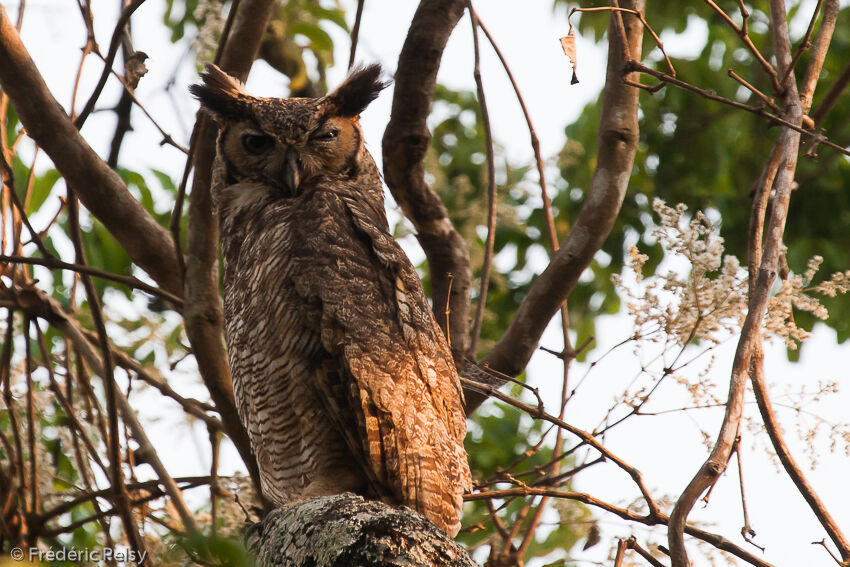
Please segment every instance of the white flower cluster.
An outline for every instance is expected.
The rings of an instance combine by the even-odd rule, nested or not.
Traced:
[[[850,270],[833,274],[830,279],[812,286],[812,281],[824,259],[820,256],[814,256],[808,263],[806,271],[801,275],[794,275],[781,281],[781,288],[769,301],[765,324],[768,332],[784,340],[787,347],[795,350],[799,343],[809,338],[811,333],[795,325],[792,308],[811,313],[820,320],[828,319],[828,311],[812,293],[816,293],[830,298],[850,291]]]
[[[641,272],[649,257],[633,246],[628,253],[625,274],[612,277],[635,323],[634,345],[642,360],[649,356],[649,363],[641,362],[643,373],[653,378],[650,384],[638,381],[617,399],[617,403],[640,409],[661,381],[668,376],[688,393],[693,408],[722,407],[725,399],[709,373],[714,361],[713,355],[695,376],[679,375],[681,370],[726,340],[739,334],[747,312],[748,272],[734,256],[723,255],[723,240],[706,216],[700,212],[688,217],[686,205],[668,206],[657,198],[652,206],[660,220],[651,233],[664,250],[665,262],[677,268],[644,278]],[[802,274],[790,274],[777,282],[768,303],[763,325],[765,337],[782,339],[788,348],[795,349],[811,335],[794,322],[794,311],[807,312],[822,320],[828,319],[828,311],[819,299],[850,292],[850,270],[833,274],[830,278],[816,284],[812,283],[824,258],[815,255]],[[788,392],[778,400],[781,406],[795,410],[798,437],[805,443],[812,467],[816,463],[817,449],[824,447],[814,439],[825,436],[831,452],[841,448],[850,455],[850,424],[828,422],[806,407],[837,391],[836,382],[818,382],[816,390],[808,383],[798,392]],[[703,354],[684,359],[682,355],[688,345],[699,341]],[[760,433],[763,427],[762,422],[745,418],[749,431]],[[646,342],[658,343],[664,351],[655,356],[644,348]],[[714,438],[704,433],[705,445],[712,446]],[[672,363],[666,355],[668,350],[673,350]]]
[[[629,312],[634,319],[638,338],[684,346],[696,340],[716,344],[739,331],[747,312],[747,271],[734,256],[723,255],[723,241],[715,228],[700,210],[690,219],[685,218],[687,208],[683,203],[669,208],[661,199],[654,199],[653,208],[659,217],[659,225],[650,233],[661,244],[666,257],[684,258],[688,264],[688,270],[669,271],[644,281],[641,270],[648,257],[632,246],[626,264],[634,274],[635,284],[627,285],[622,277],[614,275],[614,283],[626,298]],[[800,275],[792,275],[780,281],[778,290],[769,300],[764,325],[767,337],[777,337],[783,340],[788,348],[795,349],[800,342],[809,338],[810,333],[794,324],[793,309],[811,313],[822,321],[828,318],[828,311],[814,294],[830,297],[850,291],[850,270],[833,274],[829,280],[813,285],[812,281],[824,258],[816,256],[809,261],[806,271]]]
[[[686,206],[681,203],[674,208],[668,207],[660,198],[653,201],[653,208],[659,216],[660,223],[652,232],[667,255],[682,257],[688,260],[689,270],[670,271],[644,281],[641,270],[648,257],[632,246],[626,265],[635,274],[635,285],[627,285],[620,276],[614,276],[614,283],[627,299],[627,307],[635,322],[638,337],[658,342],[673,342],[683,346],[695,340],[717,343],[740,328],[746,313],[747,277],[736,257],[723,255],[723,240],[705,215],[699,212],[689,221],[685,218]]]
[[[199,61],[211,61],[216,51],[219,39],[219,35],[224,26],[223,7],[223,0],[199,0],[198,4],[193,14],[194,18],[198,21],[199,25],[198,34],[193,43],[193,47],[197,54]]]

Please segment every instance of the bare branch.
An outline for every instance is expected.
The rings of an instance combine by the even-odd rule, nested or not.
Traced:
[[[134,0],[125,6],[117,22],[112,35],[108,52],[104,60],[104,66],[97,84],[89,99],[82,110],[74,121],[74,126],[79,130],[83,125],[92,111],[106,84],[119,48],[121,44],[121,39],[132,15],[146,0]]]
[[[78,188],[81,201],[106,227],[122,245],[133,260],[166,290],[178,296],[182,295],[182,279],[178,267],[175,251],[168,232],[134,199],[121,179],[89,146],[51,94],[8,18],[4,8],[0,5],[0,80],[27,132],[49,156],[70,185]]]
[[[397,64],[392,111],[382,142],[385,180],[394,198],[417,231],[417,238],[428,259],[431,281],[433,305],[444,306],[448,300],[453,318],[451,325],[451,346],[456,366],[463,367],[469,344],[469,325],[468,318],[471,271],[466,243],[454,227],[440,198],[425,182],[424,159],[432,138],[426,123],[430,109],[442,53],[451,32],[462,15],[466,5],[465,0],[422,0],[415,14]],[[444,309],[435,309],[436,320],[445,333],[448,327]],[[450,287],[448,274],[452,275]]]
[[[671,61],[664,48],[663,42],[646,20],[640,10],[636,10],[618,7],[614,1],[615,6],[588,8],[573,8],[570,12],[570,17],[575,12],[586,12],[609,11],[615,12],[621,18],[620,14],[625,13],[630,14],[638,18],[650,34],[664,57],[668,68],[672,76],[676,77],[676,71]],[[622,34],[618,24],[618,30],[621,40],[626,37]]]
[[[637,553],[642,557],[654,567],[663,567],[665,566],[648,552],[648,551],[638,544],[636,538],[633,536],[628,539],[626,543],[628,548],[633,550]]]
[[[44,266],[53,269],[67,270],[90,275],[126,285],[131,288],[140,290],[162,298],[174,304],[178,309],[182,309],[183,300],[171,293],[150,285],[134,277],[117,274],[97,269],[89,266],[65,262],[51,256],[44,258],[4,255],[0,255],[0,263],[18,263]]]
[[[779,82],[777,72],[773,67],[755,46],[749,37],[748,32],[748,14],[742,5],[743,27],[739,27],[716,3],[711,0],[706,0],[707,4],[714,9],[739,36],[744,44],[750,51],[771,79],[773,85],[774,91],[778,93],[782,91],[781,83]]]
[[[56,300],[48,296],[40,289],[32,287],[18,292],[21,309],[33,316],[39,317],[45,320],[70,340],[77,352],[98,375],[103,376],[111,373],[104,364],[103,353],[109,353],[110,359],[116,352],[107,344],[106,350],[101,346],[101,354],[98,353],[88,334],[74,318],[65,313]],[[181,517],[187,529],[196,530],[194,518],[183,501],[180,490],[159,459],[142,426],[124,394],[118,388],[114,388],[115,404],[125,424],[129,427],[134,439],[147,454],[148,462],[157,474],[159,480]],[[110,454],[110,467],[120,466],[120,461],[114,461]],[[116,509],[120,511],[120,506],[116,502]],[[113,489],[118,488],[113,481]]]
[[[742,416],[746,381],[754,372],[754,356],[761,348],[761,328],[771,286],[776,275],[801,138],[800,132],[784,127],[777,141],[769,163],[780,160],[772,186],[774,193],[763,246],[761,246],[761,227],[765,221],[764,195],[754,199],[751,217],[751,227],[748,254],[750,281],[748,308],[734,360],[725,415],[714,446],[708,458],[679,497],[671,514],[668,537],[673,567],[688,567],[689,563],[683,535],[687,516],[698,498],[705,490],[713,485],[726,468],[739,431]],[[784,1],[771,0],[771,25],[779,73],[787,69],[791,62],[790,45]],[[784,86],[783,103],[788,121],[797,126],[802,122],[803,110],[792,73]],[[762,174],[762,180],[770,176]],[[766,192],[770,187],[761,187]]]
[[[145,543],[132,514],[123,474],[119,435],[118,414],[115,401],[120,393],[115,382],[111,355],[100,300],[89,274],[81,274],[81,280],[85,289],[91,314],[98,336],[102,359],[100,375],[104,384],[108,424],[108,435],[107,439],[110,483],[113,489],[113,499],[114,507],[118,512],[123,525],[125,534],[132,548],[139,552],[145,552]],[[69,184],[68,209],[69,225],[76,256],[76,262],[82,265],[86,264],[82,234],[79,223],[79,208],[76,195]]]
[[[814,44],[814,48],[800,88],[801,105],[804,113],[808,113],[811,108],[815,90],[835,28],[839,10],[839,0],[826,0],[823,9],[823,18]],[[817,15],[817,10],[812,20],[813,23]],[[811,25],[807,34],[811,33]]]
[[[671,84],[699,95],[707,99],[719,102],[732,107],[750,112],[767,118],[771,121],[804,135],[810,139],[812,144],[822,144],[834,149],[845,155],[850,155],[850,151],[843,146],[830,141],[821,134],[813,132],[805,128],[800,124],[795,124],[775,114],[770,113],[762,107],[744,104],[718,95],[710,90],[704,89],[672,77],[635,61],[631,61],[626,66],[626,71],[636,71],[648,74],[667,84]],[[632,82],[628,84],[650,90],[654,88]]]
[[[820,125],[835,105],[841,95],[850,83],[850,63],[845,68],[811,115],[816,125]]]
[[[355,60],[357,46],[358,44],[360,27],[365,0],[358,0],[356,9],[355,20],[351,34],[351,44],[348,65],[349,71],[353,67]]]
[[[259,491],[259,478],[257,465],[247,434],[239,419],[235,404],[228,360],[223,341],[223,317],[219,287],[218,254],[218,219],[214,211],[210,192],[212,167],[215,154],[217,128],[201,113],[196,126],[198,132],[193,151],[195,171],[189,203],[186,248],[185,307],[184,312],[185,328],[205,384],[220,413],[225,429],[246,465]],[[220,68],[244,81],[249,73],[275,5],[274,0],[242,0],[238,6],[234,3],[233,9],[238,9],[225,45],[221,49]]]
[[[669,517],[662,513],[654,517],[644,516],[628,509],[616,506],[586,493],[525,486],[519,486],[511,488],[472,493],[464,496],[464,501],[474,501],[494,498],[503,499],[515,496],[545,495],[555,498],[563,498],[577,501],[609,512],[623,519],[649,526],[662,525],[668,525],[670,521]],[[685,529],[685,533],[708,543],[720,550],[728,552],[745,561],[758,567],[775,567],[759,557],[736,545],[720,535],[705,531],[689,524]]]
[[[587,197],[578,217],[545,271],[537,277],[507,330],[495,347],[484,359],[482,364],[511,376],[516,376],[523,370],[537,347],[538,341],[549,321],[575,286],[579,277],[607,237],[620,210],[628,185],[638,141],[637,107],[639,91],[622,83],[621,74],[624,63],[622,46],[616,40],[609,43],[609,58],[601,112],[602,119],[598,136],[598,161]],[[642,26],[636,18],[630,18],[625,26],[629,44],[627,48],[632,60],[640,58]],[[471,412],[483,402],[483,396],[470,394],[467,398],[467,411]],[[612,15],[608,37],[616,38],[617,13]],[[643,0],[638,0],[629,7],[642,12],[644,4]]]
[[[798,466],[782,436],[782,429],[774,413],[770,399],[764,375],[763,353],[761,349],[757,349],[754,355],[754,372],[750,375],[757,404],[773,447],[786,472],[810,507],[817,518],[839,551],[843,560],[847,562],[850,558],[850,543],[819,497]]]
[[[473,30],[474,58],[474,76],[481,113],[485,139],[488,179],[488,202],[487,233],[479,290],[468,352],[470,357],[475,359],[486,303],[495,238],[496,226],[497,195],[495,177],[495,170],[493,142],[489,116],[480,71],[480,55],[478,33],[478,19],[470,0],[466,0]]]
[[[792,60],[779,84],[784,83],[788,76],[794,69],[800,58],[804,52],[811,48],[812,45],[810,39],[816,22],[819,16],[823,1],[824,0],[819,0],[816,6],[807,29],[796,50]]]
[[[643,481],[640,471],[628,464],[622,459],[614,454],[598,441],[595,436],[543,411],[542,407],[535,407],[503,394],[491,386],[462,378],[463,384],[473,391],[477,391],[496,398],[527,413],[534,418],[545,420],[570,433],[581,439],[582,443],[589,445],[628,474],[636,484],[642,495],[652,516],[660,513],[657,504]]]

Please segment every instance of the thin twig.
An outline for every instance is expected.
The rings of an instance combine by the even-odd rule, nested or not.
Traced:
[[[666,514],[660,513],[657,517],[644,516],[629,509],[616,506],[586,493],[524,486],[518,486],[509,489],[493,490],[463,495],[465,501],[476,501],[488,499],[505,499],[513,497],[525,497],[535,495],[545,495],[555,498],[574,500],[609,512],[623,519],[649,526],[662,525],[669,525],[670,519]],[[685,533],[708,543],[723,551],[730,553],[758,567],[774,567],[772,564],[740,547],[735,545],[723,536],[709,532],[688,524],[685,528]]]
[[[60,516],[70,511],[75,507],[88,502],[92,502],[99,498],[108,498],[111,494],[112,488],[106,488],[99,490],[87,490],[67,500],[44,512],[41,517],[43,521]],[[135,492],[159,490],[158,498],[165,495],[164,491],[159,487],[158,480],[148,480],[135,483],[127,483],[127,489]],[[208,484],[211,478],[207,476],[192,476],[190,477],[178,477],[173,480],[180,484],[182,490]]]
[[[834,107],[841,95],[850,83],[850,62],[847,65],[824,97],[811,115],[816,125],[820,125],[828,114]]]
[[[497,389],[488,385],[461,378],[462,383],[470,389],[479,391],[496,398],[525,412],[537,419],[542,419],[560,427],[579,438],[585,443],[591,446],[627,473],[638,487],[645,500],[651,515],[655,515],[660,513],[658,506],[643,481],[641,473],[635,468],[628,464],[605,447],[592,435],[558,418],[547,413],[540,408],[536,408],[502,393]]]
[[[627,544],[625,540],[619,538],[617,545],[617,549],[615,554],[614,563],[613,562],[614,567],[622,567],[625,556],[625,552],[627,548]]]
[[[646,20],[640,11],[616,6],[609,6],[605,7],[581,8],[573,8],[570,12],[567,20],[575,12],[586,12],[609,11],[623,13],[627,13],[636,16],[651,35],[656,44],[662,53],[672,76],[676,77],[676,72],[674,67],[664,48],[659,36],[655,32]],[[622,45],[628,45],[625,41]]]
[[[695,93],[707,99],[712,100],[765,117],[787,128],[795,131],[809,138],[812,142],[828,146],[845,155],[850,155],[850,150],[829,140],[821,134],[813,132],[767,111],[761,107],[748,105],[717,95],[712,91],[701,88],[664,74],[633,60],[626,65],[624,72],[631,72],[635,71],[648,74],[662,81]]]
[[[636,538],[632,535],[626,542],[628,548],[633,550],[639,554],[643,558],[654,567],[665,567],[663,563],[662,563],[657,559],[648,551],[638,544]]]
[[[37,321],[33,321],[33,325],[36,329],[37,341],[41,355],[48,373],[50,387],[53,392],[54,396],[65,413],[67,419],[76,431],[76,435],[80,438],[88,451],[90,456],[98,465],[105,474],[108,475],[108,470],[101,459],[93,442],[76,415],[68,399],[62,393],[57,381],[50,362],[50,354],[46,344],[44,334],[42,333]]]
[[[40,498],[38,474],[39,464],[39,452],[37,448],[35,418],[34,385],[32,374],[34,369],[32,357],[31,338],[31,319],[27,315],[23,322],[25,357],[25,368],[27,392],[26,401],[27,436],[29,456],[29,478],[30,498],[28,504],[28,512],[36,514],[40,512]]]
[[[74,121],[74,125],[77,129],[81,128],[92,111],[105,86],[120,45],[124,29],[133,13],[146,1],[144,0],[134,0],[125,7],[114,28],[107,55],[104,59],[104,66],[97,84],[95,88],[83,109]]]
[[[43,258],[8,255],[0,255],[0,262],[40,265],[52,269],[61,269],[89,275],[123,284],[135,289],[149,293],[173,303],[178,309],[182,309],[183,300],[167,291],[148,284],[132,276],[126,276],[109,272],[83,265],[65,262],[50,256]]]
[[[359,34],[361,23],[362,14],[364,6],[364,0],[358,0],[355,17],[355,20],[351,35],[351,44],[348,64],[348,68],[350,71],[354,64],[357,46],[358,46]]]
[[[217,514],[218,508],[217,503],[217,499],[220,490],[218,484],[219,453],[220,445],[220,429],[209,428],[208,431],[211,448],[210,483],[211,530],[214,537],[217,533]]]
[[[757,96],[768,106],[777,113],[781,113],[782,111],[775,103],[773,98],[768,97],[754,86],[741,77],[730,68],[727,73],[733,79]]]
[[[743,471],[741,445],[741,436],[739,435],[735,442],[734,451],[736,455],[742,508],[744,524],[741,530],[742,537],[749,543],[764,552],[766,549],[758,545],[753,541],[756,534],[751,525],[749,519],[748,508],[745,493],[745,487]]]
[[[190,174],[193,167],[198,135],[204,120],[200,119],[195,122],[192,130],[183,173],[173,208],[170,225],[170,230],[176,251],[180,273],[185,274],[186,267],[182,249],[181,224],[188,180]],[[214,57],[214,63],[219,64],[223,55],[224,50],[238,12],[241,0],[234,0],[229,11]]]
[[[835,562],[841,567],[845,567],[846,563],[842,562],[832,551],[827,545],[825,539],[821,539],[823,540],[811,542],[812,545],[821,545]]]
[[[784,84],[785,82],[793,71],[802,53],[810,49],[812,45],[810,41],[811,35],[820,12],[823,0],[818,0],[818,1],[807,29],[797,48],[793,58],[789,66],[785,72],[779,84]]]
[[[808,481],[791,453],[782,435],[782,428],[777,419],[772,407],[764,375],[763,353],[760,348],[754,356],[754,371],[751,377],[751,382],[760,413],[773,447],[783,467],[814,514],[840,552],[843,561],[847,562],[850,558],[850,542],[841,530],[839,525],[831,515],[813,487]]]
[[[470,16],[472,26],[474,53],[474,73],[485,138],[488,180],[488,202],[487,235],[485,243],[484,257],[481,271],[479,292],[469,346],[469,356],[475,360],[478,341],[480,337],[489,285],[491,266],[495,240],[497,199],[493,142],[489,116],[480,71],[480,55],[478,35],[478,21],[477,16],[472,6],[471,0],[467,0],[467,6]]]
[[[527,107],[518,85],[506,60],[491,34],[476,13],[477,24],[484,33],[501,63],[511,83],[525,118],[531,140],[531,146],[533,151],[538,172],[541,195],[543,202],[543,209],[550,249],[553,254],[559,250],[559,238],[553,215],[551,199],[548,194],[546,180],[544,163],[539,141]],[[569,335],[569,318],[566,300],[560,308],[562,328],[562,334],[565,352],[572,350]],[[569,397],[565,358],[565,371],[562,395],[562,410]],[[579,352],[584,349],[580,347]]]
[[[31,225],[27,215],[23,204],[16,193],[14,171],[6,159],[5,152],[0,151],[0,168],[2,168],[2,173],[3,183],[7,186],[9,195],[19,213],[21,220],[27,228],[30,234],[32,241],[43,255],[46,258],[54,257],[52,253],[47,249],[39,235]]]
[[[771,79],[775,93],[779,93],[783,90],[779,81],[776,69],[774,68],[754,45],[748,34],[747,21],[746,17],[743,18],[743,27],[739,27],[717,4],[711,0],[705,0],[708,5],[714,9],[739,36],[744,44],[750,51]],[[743,7],[742,15],[746,11]]]
[[[160,146],[165,145],[171,145],[188,156],[189,150],[178,143],[173,139],[171,135],[166,132],[153,117],[135,95],[135,90],[126,81],[122,75],[110,69],[111,74],[120,81],[124,89],[131,99],[142,111],[162,136],[162,140],[160,142]]]
[[[109,434],[107,438],[110,479],[114,492],[114,507],[119,513],[127,537],[132,549],[141,552],[145,550],[145,545],[132,514],[129,498],[123,478],[116,399],[117,395],[111,353],[108,342],[104,320],[99,298],[90,276],[86,274],[81,274],[81,279],[87,294],[91,315],[98,333],[103,362],[102,375],[105,389]],[[86,265],[83,240],[79,222],[79,207],[76,194],[69,187],[68,204],[68,213],[71,238],[75,248],[77,264]]]

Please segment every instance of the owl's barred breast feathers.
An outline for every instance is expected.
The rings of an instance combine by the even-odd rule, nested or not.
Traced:
[[[220,216],[222,245],[225,261],[225,308],[226,334],[238,411],[258,457],[264,494],[279,505],[305,497],[351,491],[414,508],[453,536],[458,532],[463,493],[472,487],[463,441],[466,431],[462,390],[446,340],[436,322],[415,269],[387,230],[380,175],[362,139],[357,117],[386,85],[380,81],[380,67],[375,65],[354,71],[336,91],[317,99],[254,98],[244,92],[240,83],[211,65],[203,76],[205,82],[191,89],[221,126],[212,188]]]

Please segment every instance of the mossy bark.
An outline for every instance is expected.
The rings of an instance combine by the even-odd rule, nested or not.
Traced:
[[[272,511],[264,520],[250,529],[247,537],[249,546],[255,555],[259,566],[290,567],[393,567],[477,567],[466,550],[433,524],[416,512],[406,507],[395,508],[380,502],[366,500],[352,493],[303,500]]]

